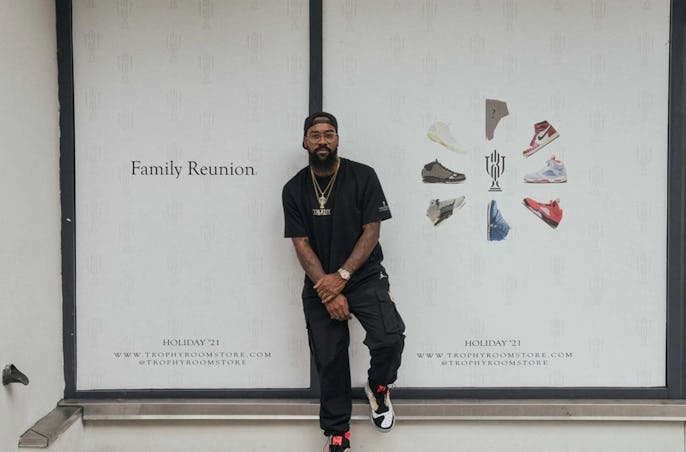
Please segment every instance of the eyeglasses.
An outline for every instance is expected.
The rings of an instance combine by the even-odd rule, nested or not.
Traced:
[[[322,137],[324,138],[326,142],[332,142],[336,139],[337,135],[337,133],[333,132],[327,132],[323,133],[317,132],[312,132],[306,135],[306,136],[309,141],[314,142],[319,142]]]

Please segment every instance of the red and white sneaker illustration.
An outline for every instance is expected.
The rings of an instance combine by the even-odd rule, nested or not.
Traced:
[[[562,220],[563,215],[563,211],[559,205],[559,199],[553,200],[546,204],[536,201],[528,197],[523,199],[523,203],[527,208],[541,219],[547,224],[553,228],[556,228]]]
[[[530,143],[530,147],[523,151],[523,156],[527,157],[533,154],[560,136],[559,134],[553,126],[548,123],[548,121],[542,121],[534,124],[535,133]]]

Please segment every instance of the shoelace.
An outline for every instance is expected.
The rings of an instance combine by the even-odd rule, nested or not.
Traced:
[[[447,171],[451,172],[448,168],[443,165],[437,160],[435,160],[434,165],[439,167],[439,168],[444,170]]]

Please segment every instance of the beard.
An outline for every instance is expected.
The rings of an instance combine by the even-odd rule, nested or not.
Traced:
[[[334,169],[337,159],[337,148],[331,149],[325,146],[321,146],[313,151],[309,151],[309,162],[312,167],[317,170],[325,171],[329,171]],[[323,149],[329,151],[325,157],[319,157],[317,154],[318,151]]]

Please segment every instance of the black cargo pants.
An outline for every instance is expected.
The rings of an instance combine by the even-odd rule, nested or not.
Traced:
[[[320,378],[320,425],[326,434],[341,433],[348,431],[352,408],[351,383],[348,350],[350,340],[347,321],[332,320],[319,297],[303,297],[303,305],[308,332],[309,343]],[[388,280],[384,279],[377,281],[371,281],[346,294],[350,311],[363,327],[366,333],[364,344],[368,347],[371,357],[368,376],[371,386],[392,384],[396,379],[404,344],[405,325],[390,296]]]

